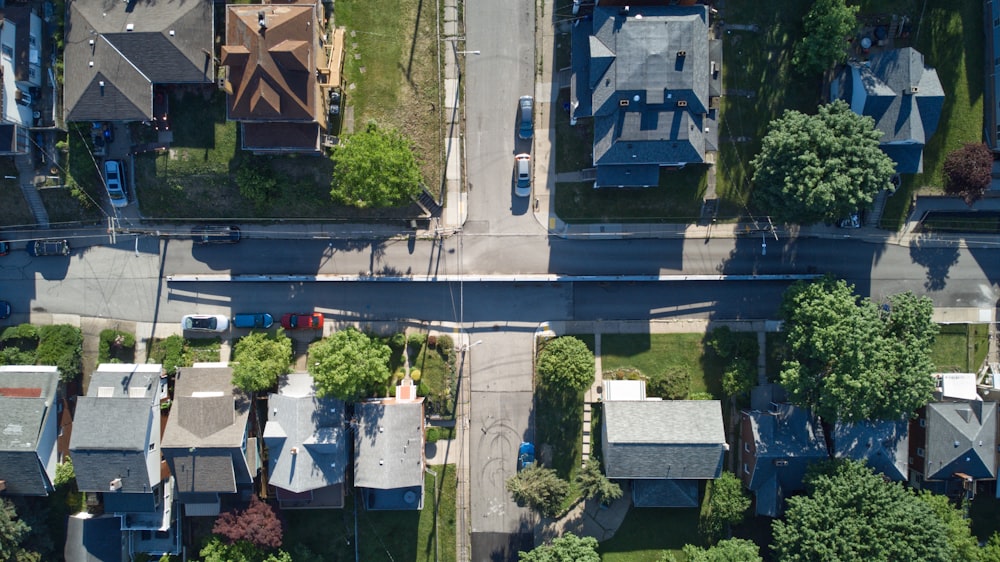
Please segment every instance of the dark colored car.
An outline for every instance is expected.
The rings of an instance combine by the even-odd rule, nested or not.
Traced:
[[[241,237],[241,232],[238,226],[208,225],[201,225],[193,228],[191,233],[195,244],[205,245],[208,244],[228,244],[240,242]]]
[[[271,327],[273,323],[273,318],[270,314],[264,313],[242,313],[234,315],[232,324],[235,328],[250,329],[267,329]]]
[[[27,251],[30,255],[38,257],[45,256],[65,256],[70,254],[70,246],[67,240],[63,239],[61,240],[38,240],[30,242],[27,247]]]
[[[520,471],[534,464],[535,460],[535,448],[533,444],[529,442],[522,442],[519,447],[518,452],[518,461],[517,470]]]
[[[304,313],[288,313],[281,317],[280,323],[283,328],[288,330],[301,329],[314,329],[318,330],[323,328],[324,322],[323,314],[315,313],[308,314]]]
[[[0,241],[0,256],[4,256],[8,254],[9,252],[9,243],[5,241]]]
[[[530,139],[533,135],[533,96],[522,96],[519,100],[519,127],[518,136],[522,139]]]
[[[9,302],[5,301],[0,301],[0,320],[7,319],[11,314],[11,306]]]

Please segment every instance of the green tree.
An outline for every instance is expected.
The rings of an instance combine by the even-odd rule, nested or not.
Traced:
[[[35,353],[32,351],[24,351],[15,346],[0,348],[0,365],[31,365],[36,364]]]
[[[621,488],[618,484],[611,481],[602,473],[599,462],[595,461],[591,461],[584,465],[582,469],[576,474],[576,480],[582,496],[587,499],[596,499],[601,503],[607,504],[622,497],[623,493]]]
[[[549,387],[571,389],[577,391],[582,391],[590,387],[595,377],[595,357],[583,341],[571,336],[562,336],[547,342],[539,353],[537,363],[537,371],[543,383]]]
[[[847,42],[857,25],[855,17],[859,10],[859,6],[847,6],[844,0],[816,0],[804,19],[804,33],[799,42],[795,45],[792,64],[801,74],[820,74],[847,60]]]
[[[863,464],[855,461],[828,462],[807,474],[806,481],[808,494],[789,498],[785,519],[773,521],[773,549],[778,561],[837,560],[896,561],[902,560],[953,561],[947,527],[929,503],[920,499],[917,494],[900,483],[888,482]]]
[[[393,207],[407,204],[421,192],[421,174],[409,142],[399,131],[392,129],[380,130],[374,122],[370,122],[364,130],[354,134],[335,147],[332,157],[334,168],[331,195],[335,202],[360,208]]]
[[[793,403],[810,407],[825,420],[854,422],[868,419],[896,420],[909,415],[931,400],[934,387],[930,350],[938,329],[931,319],[933,308],[929,299],[906,293],[892,296],[885,308],[857,296],[846,282],[828,276],[815,282],[795,284],[786,291],[781,308],[790,358],[782,366],[781,381]]]
[[[265,332],[254,332],[240,339],[234,347],[233,380],[234,385],[247,392],[260,392],[274,387],[279,377],[289,372],[293,354],[291,341],[280,328],[272,336]]]
[[[507,490],[512,494],[516,502],[525,504],[532,508],[537,510],[547,517],[555,517],[560,511],[563,501],[568,497],[570,490],[570,483],[560,478],[554,470],[542,467],[536,463],[508,479],[506,483]]]
[[[944,163],[945,181],[945,191],[950,194],[961,196],[967,204],[971,205],[983,197],[992,180],[992,173],[993,155],[989,148],[983,143],[966,143],[963,147],[949,153]]]
[[[879,147],[881,132],[875,129],[873,118],[855,114],[845,102],[839,100],[819,107],[818,115],[808,115],[789,109],[779,118],[771,122],[760,152],[753,159],[754,204],[778,221],[805,224],[836,220],[871,205],[879,191],[893,188],[890,182],[896,166]]]
[[[715,545],[708,548],[701,548],[689,544],[684,546],[683,551],[689,562],[762,562],[762,558],[759,553],[759,547],[752,541],[744,539],[735,538],[720,541]]]
[[[320,396],[333,396],[343,400],[350,401],[360,398],[377,386],[385,383],[390,376],[389,365],[391,350],[387,345],[378,339],[374,339],[352,327],[349,327],[311,345],[309,349],[309,361],[308,370],[315,380],[317,392]]]
[[[541,545],[528,552],[522,551],[518,553],[518,562],[600,562],[600,556],[597,552],[598,542],[595,537],[579,537],[570,532],[553,540],[548,544]]]
[[[0,561],[18,560],[17,555],[20,551],[22,540],[27,536],[31,529],[18,515],[14,504],[5,498],[0,498]]]
[[[1000,533],[994,531],[986,543],[981,549],[979,559],[983,562],[1000,562]]]
[[[948,556],[949,560],[972,562],[978,560],[981,552],[976,537],[971,534],[970,519],[966,519],[962,511],[950,501],[947,496],[932,493],[925,490],[918,493],[918,498],[929,506],[945,526],[947,543],[950,550]]]
[[[724,471],[718,478],[711,482],[707,508],[703,510],[700,522],[701,532],[712,541],[719,540],[725,533],[727,526],[741,522],[751,504],[751,499],[744,489],[741,481],[733,473]]]
[[[75,479],[75,470],[71,458],[67,456],[64,461],[56,466],[56,471],[54,484],[56,487],[60,487],[70,483]]]
[[[233,544],[228,544],[219,537],[213,535],[199,552],[204,562],[293,562],[292,557],[286,552],[281,550],[271,553],[261,549],[246,541],[239,541]]]
[[[36,359],[39,365],[51,365],[59,368],[61,378],[65,383],[75,379],[81,374],[82,350],[82,334],[79,328],[70,325],[63,324],[59,325],[47,325],[40,328],[39,333],[39,341],[36,353]]]

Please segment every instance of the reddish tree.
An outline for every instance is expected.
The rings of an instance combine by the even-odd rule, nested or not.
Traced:
[[[966,143],[963,147],[952,152],[948,155],[944,164],[945,178],[945,191],[950,194],[961,196],[967,204],[971,205],[982,197],[985,191],[990,186],[993,157],[992,153],[984,143]]]
[[[272,506],[261,501],[254,495],[250,504],[245,510],[236,509],[220,514],[214,524],[212,532],[224,538],[231,544],[241,540],[247,541],[260,548],[273,549],[281,546],[283,537],[283,523],[278,513]]]

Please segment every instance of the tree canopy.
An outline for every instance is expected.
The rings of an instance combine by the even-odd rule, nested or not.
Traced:
[[[897,420],[912,413],[931,400],[934,387],[930,349],[938,329],[932,321],[933,308],[930,299],[907,293],[894,295],[882,306],[853,294],[853,286],[828,276],[813,283],[798,282],[785,292],[781,309],[790,357],[782,364],[781,381],[793,403],[810,407],[827,421]]]
[[[544,384],[553,388],[562,388],[582,391],[590,387],[595,377],[595,357],[583,341],[571,336],[562,336],[546,342],[543,349],[539,353],[537,364],[537,371]]]
[[[332,157],[334,167],[331,196],[335,202],[359,208],[395,207],[408,204],[412,197],[419,195],[422,181],[419,168],[409,141],[396,129],[380,129],[374,122],[370,122],[365,129],[352,135],[335,147]]]
[[[744,539],[734,538],[720,541],[715,545],[708,548],[701,548],[689,544],[684,546],[683,551],[689,562],[762,562],[758,545],[752,541]]]
[[[593,537],[579,537],[571,533],[567,533],[562,536],[553,540],[550,544],[543,544],[528,552],[519,552],[518,556],[519,562],[600,562],[600,557],[596,550],[599,542]]]
[[[716,540],[723,536],[727,526],[741,522],[751,504],[751,499],[744,489],[741,481],[732,472],[724,471],[719,477],[710,483],[710,491],[707,509],[703,509],[700,524],[701,532],[711,540]]]
[[[227,540],[229,544],[234,544],[244,541],[255,547],[263,549],[274,549],[281,546],[284,532],[283,523],[275,508],[261,501],[255,494],[248,507],[244,509],[236,509],[222,513],[217,517],[212,529],[213,533]]]
[[[773,549],[778,561],[837,560],[896,561],[902,560],[948,561],[961,559],[954,558],[947,526],[938,515],[934,506],[900,483],[888,482],[862,463],[849,460],[825,463],[806,475],[807,494],[790,498],[784,519],[773,521]]]
[[[53,365],[59,368],[61,380],[68,382],[77,378],[82,373],[82,347],[83,339],[81,330],[77,327],[65,324],[43,326],[38,330],[39,335],[38,346],[36,352],[36,360],[39,365]]]
[[[556,471],[542,467],[537,463],[522,470],[507,480],[506,485],[507,490],[512,494],[516,502],[525,504],[548,517],[555,517],[559,512],[563,503],[570,491],[570,483],[558,477]]]
[[[804,31],[802,37],[795,46],[792,61],[793,66],[802,74],[820,74],[847,60],[847,42],[857,25],[855,17],[859,10],[859,6],[847,6],[844,0],[816,0],[803,21]]]
[[[318,396],[331,396],[348,401],[362,397],[377,385],[384,384],[390,376],[389,365],[391,349],[379,339],[374,339],[354,328],[349,327],[310,345],[308,371],[314,378]]]
[[[880,189],[894,189],[890,182],[896,166],[879,147],[881,132],[875,129],[873,118],[855,114],[845,102],[839,100],[819,107],[817,115],[808,115],[789,109],[780,117],[771,122],[760,152],[753,159],[754,203],[764,212],[781,222],[808,224],[825,221],[834,221],[871,205]]]
[[[231,544],[226,543],[218,537],[211,537],[199,553],[204,562],[293,562],[291,555],[281,549],[272,553],[262,549],[247,541],[241,541]]]
[[[233,377],[232,381],[235,386],[248,392],[260,392],[274,387],[277,383],[278,377],[289,372],[293,354],[291,341],[280,328],[273,336],[263,332],[254,332],[240,339],[234,347]]]
[[[983,197],[992,180],[992,173],[993,155],[989,148],[983,143],[967,143],[962,147],[949,153],[944,163],[945,181],[945,191],[950,194],[961,196],[967,204],[971,205]]]
[[[598,461],[592,461],[586,463],[576,476],[576,480],[582,496],[587,499],[596,499],[602,503],[609,503],[622,497],[623,491],[619,485],[609,480],[602,472]]]
[[[0,561],[17,560],[16,556],[20,550],[20,546],[23,539],[28,535],[30,528],[24,521],[19,518],[13,503],[5,498],[0,498]]]

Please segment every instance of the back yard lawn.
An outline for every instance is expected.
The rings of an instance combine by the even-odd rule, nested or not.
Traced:
[[[656,187],[623,190],[611,189],[593,189],[593,182],[558,183],[555,199],[556,212],[561,219],[569,223],[631,222],[690,223],[698,220],[707,183],[707,165],[691,165],[679,170],[661,170],[659,183]]]
[[[664,551],[670,551],[678,562],[684,562],[688,558],[680,551],[685,544],[696,544],[701,546],[698,525],[700,508],[644,508],[642,509],[631,509],[613,538],[600,544],[599,549],[602,562],[659,562]]]
[[[987,324],[942,324],[931,353],[931,358],[937,369],[942,372],[976,372],[985,360],[988,350],[989,338]]]

